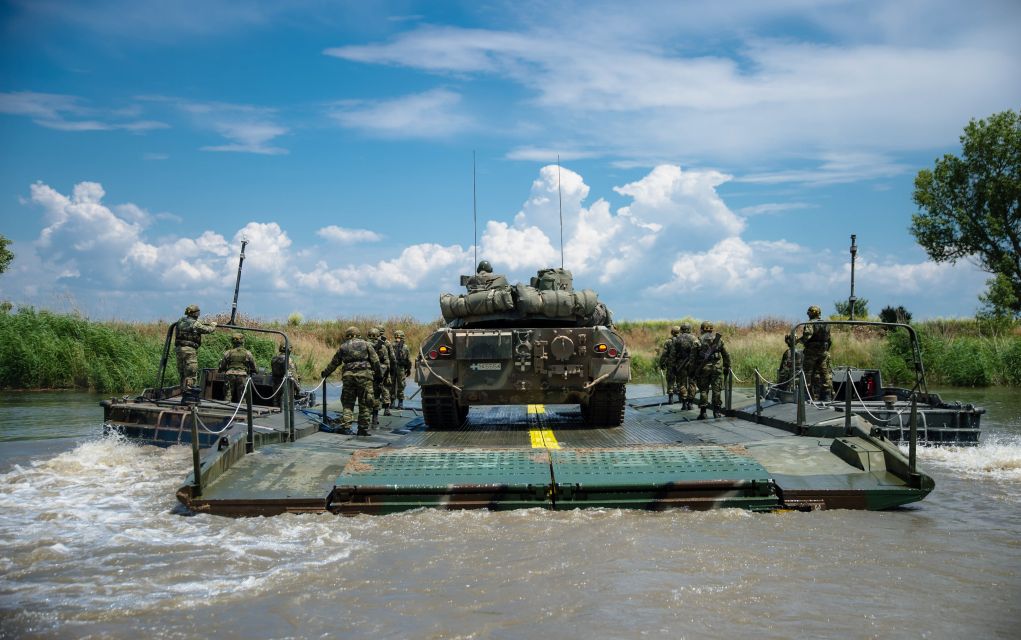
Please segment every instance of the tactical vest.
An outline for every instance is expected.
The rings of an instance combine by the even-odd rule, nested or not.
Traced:
[[[225,372],[234,375],[250,373],[250,363],[252,356],[248,350],[242,347],[237,347],[228,351],[224,356]]]
[[[411,362],[410,355],[410,351],[406,343],[402,342],[397,342],[393,345],[396,362],[403,368],[410,368]]]
[[[185,315],[177,322],[175,344],[177,346],[197,348],[200,346],[202,333],[194,326],[197,324],[197,319]]]
[[[710,332],[705,332],[700,337],[700,345],[698,355],[698,360],[695,364],[700,364],[704,366],[713,365],[719,362],[721,357],[719,346],[714,347],[713,344],[717,334]],[[719,344],[722,345],[722,339]]]
[[[271,359],[271,370],[272,376],[276,379],[280,379],[284,378],[286,373],[285,360],[285,354],[280,354]],[[293,357],[291,363],[293,367]]]
[[[696,347],[698,343],[698,339],[693,335],[689,333],[682,333],[674,339],[674,357],[679,360],[682,361],[691,355],[692,349]]]
[[[372,348],[369,342],[359,338],[352,338],[342,343],[339,349],[341,357],[341,361],[345,372],[364,370],[371,368],[369,353],[369,349]]]
[[[379,357],[382,374],[385,376],[390,367],[390,363],[391,361],[388,346],[384,338],[380,337],[372,345]]]
[[[804,342],[806,351],[815,353],[819,353],[828,350],[831,344],[830,330],[828,325],[822,323],[817,320],[813,320],[809,326],[811,329],[811,333],[808,338]]]

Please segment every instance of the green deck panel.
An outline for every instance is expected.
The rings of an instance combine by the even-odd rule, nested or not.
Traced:
[[[531,490],[531,487],[550,485],[549,458],[545,450],[505,449],[442,450],[427,448],[403,448],[380,451],[378,456],[359,458],[356,464],[349,465],[336,479],[335,485],[342,488],[355,487],[362,489],[393,489],[409,491],[443,491],[455,487],[506,487]]]

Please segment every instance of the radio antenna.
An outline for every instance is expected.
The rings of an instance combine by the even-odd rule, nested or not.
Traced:
[[[475,263],[477,266],[478,262],[478,257],[477,214],[476,187],[476,171],[475,150],[473,150],[473,228],[474,236],[473,240]]]
[[[561,260],[561,270],[564,266],[563,229],[562,197],[560,162],[560,157],[557,153],[558,183],[559,215],[560,221],[560,238]]]

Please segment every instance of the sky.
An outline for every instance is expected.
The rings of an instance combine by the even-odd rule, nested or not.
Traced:
[[[857,235],[856,293],[873,311],[902,304],[918,318],[971,316],[988,275],[966,260],[953,265],[932,263],[910,234],[914,176],[945,153],[957,153],[967,121],[1021,106],[1021,2],[988,0],[644,2],[385,2],[150,0],[13,0],[0,3],[0,233],[11,240],[16,259],[0,279],[0,300],[102,319],[174,319],[192,302],[206,313],[230,312],[241,241],[247,239],[238,310],[261,319],[411,316],[424,322],[439,318],[439,294],[458,291],[458,277],[486,258],[513,283],[560,263],[573,272],[576,288],[593,288],[619,319],[697,318],[743,322],[765,317],[801,318],[811,303],[829,312],[850,294],[850,234]]]

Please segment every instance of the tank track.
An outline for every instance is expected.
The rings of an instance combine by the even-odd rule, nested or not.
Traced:
[[[626,387],[622,384],[606,384],[594,388],[587,404],[582,404],[582,414],[587,425],[591,427],[616,427],[623,424],[626,400]]]
[[[428,428],[441,429],[459,428],[467,418],[468,407],[459,405],[456,400],[452,391],[446,387],[422,387],[422,405],[424,422]]]

